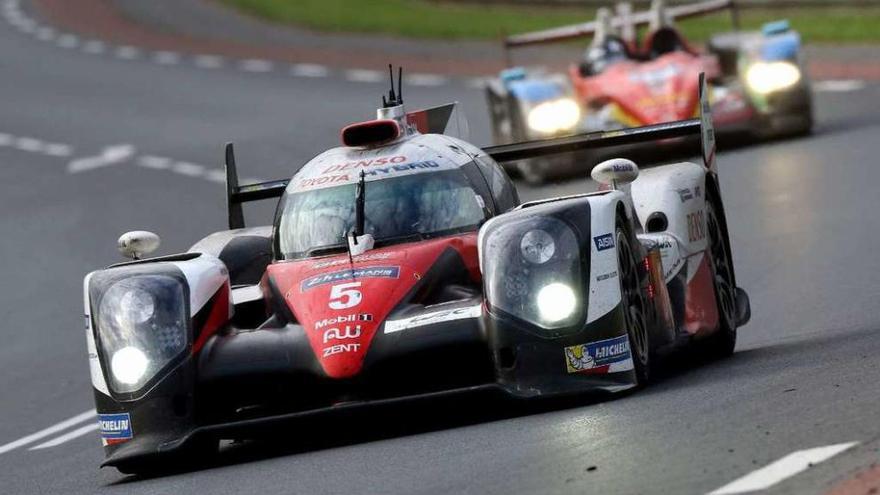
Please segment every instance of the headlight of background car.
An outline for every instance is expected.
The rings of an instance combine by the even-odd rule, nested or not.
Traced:
[[[161,370],[186,349],[188,342],[188,330],[184,290],[181,281],[166,275],[141,275],[126,278],[113,282],[101,296],[97,306],[97,331],[104,362],[109,368],[110,385],[118,393],[129,393],[140,389]]]
[[[746,71],[746,81],[750,89],[761,94],[767,94],[776,91],[786,89],[793,86],[799,82],[801,78],[801,72],[797,65],[790,62],[782,61],[774,62],[757,62],[752,64]]]
[[[534,107],[528,112],[527,121],[529,128],[537,132],[544,134],[554,134],[559,132],[570,131],[579,123],[581,116],[580,106],[573,99],[565,98],[556,100],[543,102]]]
[[[512,220],[489,228],[484,236],[482,248],[487,300],[491,307],[546,329],[558,329],[572,326],[582,320],[586,303],[579,244],[573,231],[564,221],[548,216],[531,216],[518,220]]]

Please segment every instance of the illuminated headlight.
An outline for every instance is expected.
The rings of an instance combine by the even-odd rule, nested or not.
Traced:
[[[551,235],[544,230],[536,229],[528,231],[524,234],[520,243],[521,252],[524,258],[531,263],[542,264],[548,261],[553,255],[555,251],[555,243]]]
[[[150,362],[144,352],[137,348],[129,346],[116,351],[113,355],[111,361],[111,370],[115,379],[121,383],[127,385],[134,385],[140,382],[149,367]]]
[[[502,216],[481,231],[481,260],[486,300],[490,310],[504,317],[513,318],[528,323],[532,330],[543,336],[560,335],[576,331],[580,328],[588,302],[588,286],[584,283],[583,249],[574,228],[579,225],[553,216],[539,213],[535,210],[518,212],[505,220]]]
[[[558,132],[571,130],[577,125],[581,117],[581,111],[579,105],[572,99],[565,98],[559,100],[544,102],[536,106],[529,111],[527,120],[529,128],[537,132],[545,134],[553,134]]]
[[[790,62],[778,61],[780,62],[756,62],[749,67],[746,73],[746,81],[750,89],[761,94],[766,94],[788,88],[798,83],[801,78],[801,73],[799,68],[794,64]]]
[[[549,323],[555,323],[566,319],[572,315],[576,308],[577,302],[575,294],[571,287],[562,283],[550,283],[539,290],[537,297],[537,304],[540,316],[543,320]]]
[[[100,344],[99,349],[109,370],[108,377],[111,388],[118,393],[130,393],[141,389],[170,363],[183,354],[189,342],[185,298],[184,282],[172,276],[151,274],[112,279],[102,283],[93,276],[92,299],[97,303],[96,320],[97,339]]]

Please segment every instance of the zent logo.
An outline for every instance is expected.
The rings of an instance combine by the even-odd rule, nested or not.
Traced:
[[[353,282],[332,286],[330,293],[330,297],[329,308],[336,310],[341,310],[351,308],[357,306],[362,301],[362,293],[357,288],[361,287],[361,282]]]

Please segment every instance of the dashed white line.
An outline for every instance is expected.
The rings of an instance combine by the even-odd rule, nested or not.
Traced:
[[[470,88],[484,90],[489,80],[485,78],[471,78],[466,81],[465,85]]]
[[[4,445],[0,446],[0,454],[2,454],[62,431],[90,419],[96,419],[97,411],[93,409],[51,426]]]
[[[169,168],[172,162],[170,158],[146,155],[142,156],[138,159],[138,164],[145,167],[160,170]]]
[[[125,46],[121,46],[116,48],[115,55],[119,58],[129,60],[137,58],[141,52],[137,48],[130,46]]]
[[[329,75],[329,71],[327,67],[315,64],[296,64],[291,66],[290,73],[295,76],[302,77],[313,77],[311,78],[325,77]]]
[[[369,70],[353,69],[355,70],[349,70],[345,72],[345,77],[350,81],[356,82],[375,83],[383,81],[386,77],[381,71]]]
[[[48,155],[58,157],[66,157],[71,155],[73,151],[72,147],[68,145],[64,144],[56,143],[49,143],[44,146],[44,152]]]
[[[171,170],[177,173],[193,177],[201,176],[205,171],[205,167],[202,165],[186,162],[178,162],[171,165]]]
[[[105,52],[106,48],[104,43],[100,41],[96,40],[92,40],[85,43],[82,48],[85,53],[94,54],[101,54]]]
[[[70,34],[66,34],[61,36],[57,39],[57,45],[62,48],[71,49],[75,48],[79,45],[79,41],[78,37]]]
[[[851,442],[797,451],[790,454],[764,467],[750,473],[736,480],[713,491],[708,495],[731,495],[766,489],[784,480],[800,473],[815,465],[833,457],[854,446],[858,442]]]
[[[33,138],[25,137],[18,137],[14,143],[14,147],[23,151],[30,152],[39,152],[43,150],[43,145],[42,141]]]
[[[0,133],[0,146],[5,146],[10,145],[13,141],[13,136],[4,133]]]
[[[216,169],[211,169],[204,174],[204,178],[208,180],[220,183],[226,183],[226,174],[224,170]]]
[[[224,58],[219,56],[213,55],[199,55],[194,58],[194,63],[197,67],[207,69],[215,69],[219,68],[223,66],[225,62]]]
[[[444,76],[433,74],[411,74],[405,77],[407,84],[415,86],[440,86],[449,82],[448,78]]]
[[[44,41],[48,41],[54,38],[55,34],[54,29],[47,27],[42,27],[36,30],[36,36],[39,40]]]
[[[53,439],[30,448],[29,450],[37,450],[54,447],[64,443],[96,430],[100,427],[98,423],[92,423],[84,426]]]
[[[847,92],[856,91],[866,88],[866,82],[859,80],[825,80],[813,83],[813,88],[815,91],[826,92]]]
[[[69,173],[77,173],[124,162],[133,156],[135,152],[134,146],[127,144],[121,144],[107,147],[97,156],[82,158],[69,162],[67,169]]]
[[[241,61],[239,67],[243,70],[247,72],[255,72],[259,73],[272,71],[274,69],[274,65],[271,61],[259,59],[248,59]]]
[[[180,62],[180,56],[178,53],[169,51],[159,51],[154,53],[153,54],[153,61],[161,65],[174,65]]]

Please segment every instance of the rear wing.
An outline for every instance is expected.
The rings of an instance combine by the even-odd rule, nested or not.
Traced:
[[[708,88],[704,73],[700,74],[699,91],[699,118],[611,131],[603,131],[549,139],[495,146],[483,148],[484,152],[499,162],[506,162],[552,155],[589,149],[593,149],[650,142],[667,139],[700,135],[703,163],[713,173],[717,172],[715,164],[715,137],[708,94]],[[238,182],[238,177],[233,144],[229,142],[226,146],[226,176],[229,229],[245,228],[242,204],[247,202],[280,197],[291,180],[284,179],[240,186]]]
[[[604,27],[599,20],[577,24],[505,37],[504,44],[506,48],[514,48],[542,44],[554,43],[579,38],[592,36]],[[731,8],[734,25],[738,25],[738,17],[734,0],[705,0],[697,3],[674,6],[665,9],[666,21],[670,21],[705,15]],[[606,21],[611,28],[618,29],[624,33],[624,39],[630,41],[638,27],[650,24],[656,15],[654,9],[636,12],[630,12],[630,7],[625,3],[620,3],[617,9],[617,14]]]

